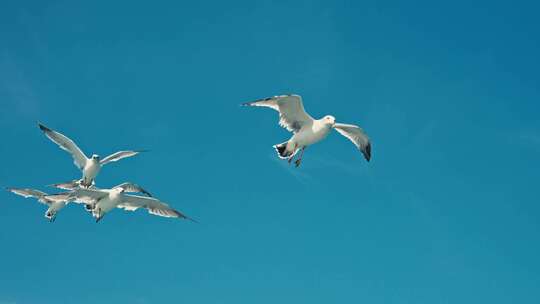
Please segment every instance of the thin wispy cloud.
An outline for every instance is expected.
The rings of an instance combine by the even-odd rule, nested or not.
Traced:
[[[287,172],[294,178],[299,182],[304,185],[306,185],[310,184],[315,180],[312,176],[308,174],[303,171],[299,170],[299,168],[296,168],[294,164],[290,164],[286,161],[278,158],[274,153],[268,155],[269,158]]]
[[[0,52],[0,92],[7,97],[5,101],[7,105],[7,111],[2,111],[4,115],[16,115],[31,118],[37,118],[40,109],[40,105],[35,93],[23,70],[17,63],[14,57],[6,50]]]

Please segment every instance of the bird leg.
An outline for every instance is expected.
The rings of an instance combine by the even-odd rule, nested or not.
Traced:
[[[98,223],[100,221],[102,217],[101,212],[101,208],[97,208],[97,210],[96,223]]]
[[[288,161],[289,165],[290,165],[296,154],[297,153],[293,153],[296,152],[297,148],[297,145],[295,144],[292,155],[288,158]]]
[[[299,158],[295,161],[295,166],[298,167],[299,167],[303,157],[304,151],[306,147],[303,147],[301,150]]]
[[[295,155],[294,154],[292,155],[288,158],[288,161],[289,165],[290,165]]]

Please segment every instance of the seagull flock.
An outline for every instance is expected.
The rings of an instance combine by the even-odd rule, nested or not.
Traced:
[[[155,198],[148,191],[136,184],[128,182],[123,183],[108,189],[96,187],[95,180],[103,165],[137,155],[145,150],[137,150],[119,151],[101,159],[99,155],[93,154],[89,159],[83,152],[70,138],[39,123],[39,127],[49,139],[72,156],[75,164],[81,171],[82,178],[49,186],[64,190],[65,192],[50,194],[34,189],[24,188],[8,188],[7,190],[26,198],[31,197],[48,206],[45,216],[50,222],[54,222],[59,211],[71,202],[82,204],[98,223],[107,213],[116,208],[132,211],[142,208],[147,209],[148,213],[164,217],[194,220],[171,207],[167,204]],[[245,106],[268,107],[279,112],[279,125],[294,134],[289,140],[273,146],[279,157],[291,163],[296,155],[300,152],[294,163],[297,168],[301,165],[305,148],[325,139],[333,129],[350,140],[362,153],[365,159],[369,162],[371,158],[371,143],[363,129],[355,125],[350,124],[336,123],[334,116],[327,115],[319,119],[314,119],[305,111],[301,96],[291,94],[270,97],[241,104]]]

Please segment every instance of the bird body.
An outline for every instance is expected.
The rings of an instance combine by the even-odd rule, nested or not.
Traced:
[[[119,188],[115,188],[110,190],[104,190],[109,193],[103,197],[104,198],[99,199],[95,205],[94,209],[93,214],[98,220],[106,213],[117,207],[121,202],[121,194],[123,190]]]
[[[101,165],[98,157],[92,157],[86,161],[86,163],[82,171],[82,177],[81,184],[88,187],[88,186],[92,185],[93,182],[96,177],[100,171],[102,166]]]
[[[325,119],[318,119],[320,120],[315,120],[311,123],[304,126],[298,132],[293,134],[293,135],[289,141],[293,144],[298,148],[306,147],[316,143],[326,138],[332,129],[332,125],[325,122]]]

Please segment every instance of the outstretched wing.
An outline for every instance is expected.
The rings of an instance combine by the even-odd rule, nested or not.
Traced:
[[[106,157],[100,161],[101,166],[110,162],[115,162],[121,159],[133,156],[145,151],[140,150],[138,151],[120,151],[112,154]]]
[[[86,156],[74,142],[70,139],[64,135],[49,128],[38,122],[39,127],[50,140],[57,144],[61,148],[71,154],[74,160],[74,164],[80,169],[82,170],[86,164],[87,158]]]
[[[27,198],[31,197],[39,199],[47,195],[47,193],[37,190],[33,189],[23,188],[7,188],[7,190],[11,192],[24,197]]]
[[[301,96],[297,95],[281,95],[258,100],[242,104],[245,106],[258,106],[271,108],[279,112],[280,119],[279,124],[291,132],[297,133],[304,125],[312,123],[314,119],[310,115],[306,113],[303,105]]]
[[[70,199],[77,203],[89,204],[93,204],[109,194],[107,191],[95,189],[87,189],[79,188],[69,192],[69,195]]]
[[[137,193],[142,193],[150,197],[152,197],[151,193],[150,193],[140,186],[136,184],[127,182],[126,182],[124,183],[123,183],[114,187],[115,188],[121,188],[125,190],[123,191],[130,193],[134,193],[139,192]]]
[[[371,144],[369,138],[361,128],[355,125],[337,123],[333,126],[335,130],[347,138],[356,145],[356,147],[360,149],[364,156],[367,161],[370,161],[371,155]]]
[[[128,211],[134,211],[139,208],[143,208],[147,209],[150,214],[152,214],[165,217],[180,218],[188,219],[194,221],[180,212],[172,208],[168,205],[154,198],[140,196],[130,195],[123,195],[123,202],[117,206],[120,208],[122,208]]]
[[[58,183],[50,185],[48,186],[52,187],[65,190],[74,190],[80,187],[80,180],[73,180],[71,181],[62,183]]]

